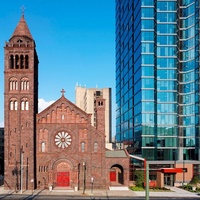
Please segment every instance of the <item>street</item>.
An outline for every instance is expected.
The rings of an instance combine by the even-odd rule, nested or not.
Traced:
[[[38,200],[36,199],[41,200],[65,200],[69,199],[74,200],[78,200],[82,199],[87,200],[129,200],[134,199],[141,200],[145,200],[145,197],[139,197],[135,196],[131,197],[112,197],[106,196],[108,197],[96,196],[76,196],[68,195],[70,196],[60,195],[33,195],[15,194],[1,194],[0,197],[0,199],[6,200],[10,199],[19,200],[33,200],[31,199]],[[197,198],[191,197],[184,197],[186,198],[180,197],[149,197],[149,200],[186,200],[190,200],[199,199],[198,195]]]

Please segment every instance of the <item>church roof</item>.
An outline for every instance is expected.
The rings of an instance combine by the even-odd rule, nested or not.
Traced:
[[[124,150],[118,150],[112,151],[108,150],[107,152],[106,150],[106,156],[107,158],[111,157],[120,158],[124,158],[122,157],[126,158],[127,156],[127,155]]]
[[[16,36],[26,36],[30,38],[31,39],[33,39],[28,27],[28,26],[25,20],[24,16],[23,14],[16,28],[15,29],[15,30],[11,38],[15,37]]]

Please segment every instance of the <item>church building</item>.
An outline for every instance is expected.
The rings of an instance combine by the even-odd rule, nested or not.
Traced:
[[[84,190],[92,187],[97,188],[107,188],[118,185],[129,186],[129,168],[130,158],[128,154],[125,150],[112,151],[105,148],[105,109],[106,101],[101,97],[97,98],[95,102],[96,106],[96,126],[91,126],[91,114],[86,113],[66,98],[64,90],[61,91],[61,97],[51,105],[38,114],[38,69],[39,61],[36,49],[36,45],[27,25],[23,13],[21,18],[12,35],[8,42],[5,43],[4,52],[4,145],[4,188],[9,189],[25,191],[26,190],[53,187],[53,189],[58,187],[69,188],[75,190]]]

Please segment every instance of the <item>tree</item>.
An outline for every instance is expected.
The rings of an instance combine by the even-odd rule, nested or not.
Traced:
[[[144,171],[139,170],[135,170],[134,174],[135,176],[135,183],[137,187],[143,187],[144,183]]]

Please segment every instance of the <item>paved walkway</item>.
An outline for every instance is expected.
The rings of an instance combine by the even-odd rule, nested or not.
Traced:
[[[145,191],[136,192],[134,191],[129,190],[125,191],[115,190],[96,190],[96,189],[92,191],[87,189],[83,195],[83,191],[70,191],[62,190],[64,191],[59,190],[59,191],[54,190],[50,191],[46,189],[47,190],[40,190],[30,191],[32,190],[23,191],[23,194],[29,194],[29,195],[33,193],[35,195],[57,195],[76,196],[96,196],[101,197],[99,196],[110,197],[114,196],[123,197],[134,197],[138,196],[143,197],[145,196]],[[200,198],[197,193],[190,192],[179,188],[174,187],[170,187],[170,190],[172,191],[160,192],[151,192],[149,193],[149,197],[153,196],[156,197],[187,197]],[[4,190],[4,189],[1,185],[0,190],[0,194],[12,194],[12,193],[16,194],[15,191],[8,190]],[[21,194],[20,190],[17,194]]]

